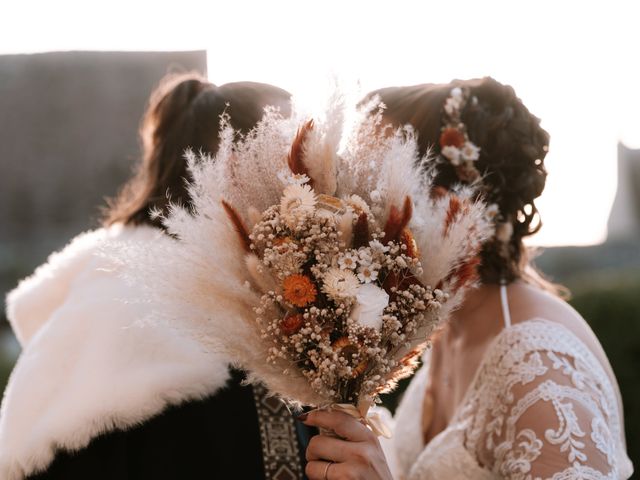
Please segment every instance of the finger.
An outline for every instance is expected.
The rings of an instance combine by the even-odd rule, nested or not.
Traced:
[[[313,461],[320,460],[338,462],[344,462],[349,458],[352,447],[351,442],[331,437],[320,435],[316,435],[309,442],[306,452],[306,457],[307,461]]]
[[[334,480],[340,478],[340,471],[341,465],[339,464],[323,461],[312,461],[307,463],[305,469],[305,473],[309,480]]]
[[[335,432],[338,436],[351,441],[367,441],[373,433],[358,420],[351,416],[342,412],[316,410],[309,413],[303,421],[306,425],[322,428]]]

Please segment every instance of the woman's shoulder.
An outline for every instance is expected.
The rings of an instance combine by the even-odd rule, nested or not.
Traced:
[[[513,332],[509,334],[510,337],[529,336],[533,330],[537,330],[548,339],[549,347],[561,343],[568,345],[583,357],[588,353],[593,355],[595,360],[613,379],[613,373],[606,355],[597,337],[585,319],[568,303],[556,295],[525,283],[516,283],[509,286],[508,291],[509,307]],[[544,334],[548,331],[553,333]]]
[[[629,472],[630,466],[625,450],[621,403],[615,378],[599,342],[583,318],[562,300],[527,286],[509,287],[512,322],[500,332],[486,352],[464,411],[468,413],[467,445],[484,464],[508,477],[524,464],[530,472],[544,473],[544,478],[560,471],[577,473]],[[526,444],[529,449],[525,454],[516,446]],[[573,446],[567,454],[566,440]],[[591,441],[578,441],[583,436]]]
[[[553,295],[526,284],[515,284],[508,288],[509,312],[512,320],[491,342],[483,357],[474,386],[480,396],[494,395],[492,402],[517,397],[517,391],[523,394],[534,386],[556,384],[571,388],[581,388],[584,382],[595,385],[610,409],[617,411],[616,424],[621,418],[621,401],[616,379],[605,352],[587,322],[565,301]]]
[[[571,329],[579,327],[584,321],[578,312],[569,305],[566,301],[554,294],[537,287],[524,282],[516,282],[507,286],[507,294],[510,312],[513,324],[517,324],[535,318],[543,318],[563,325]]]

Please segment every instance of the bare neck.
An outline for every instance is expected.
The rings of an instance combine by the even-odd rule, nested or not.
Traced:
[[[493,331],[502,326],[502,313],[500,301],[500,286],[495,284],[484,284],[467,293],[463,303],[459,309],[452,314],[448,326],[449,334],[451,338],[458,338],[463,339],[467,337],[478,338],[482,338],[485,334]]]

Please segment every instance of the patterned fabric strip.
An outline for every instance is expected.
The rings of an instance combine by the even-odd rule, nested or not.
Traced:
[[[277,398],[268,396],[267,390],[262,385],[252,385],[260,429],[265,475],[265,480],[302,480],[304,475],[294,419],[284,403]]]

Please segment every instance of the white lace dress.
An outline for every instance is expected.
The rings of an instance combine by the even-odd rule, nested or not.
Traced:
[[[532,319],[503,329],[488,349],[462,402],[455,413],[448,427],[424,446],[420,420],[428,377],[428,358],[410,385],[397,411],[394,444],[397,466],[396,478],[404,480],[510,479],[534,480],[541,479],[574,480],[628,479],[634,471],[625,451],[621,414],[617,396],[617,386],[613,385],[597,358],[571,331],[556,323],[542,319]]]

